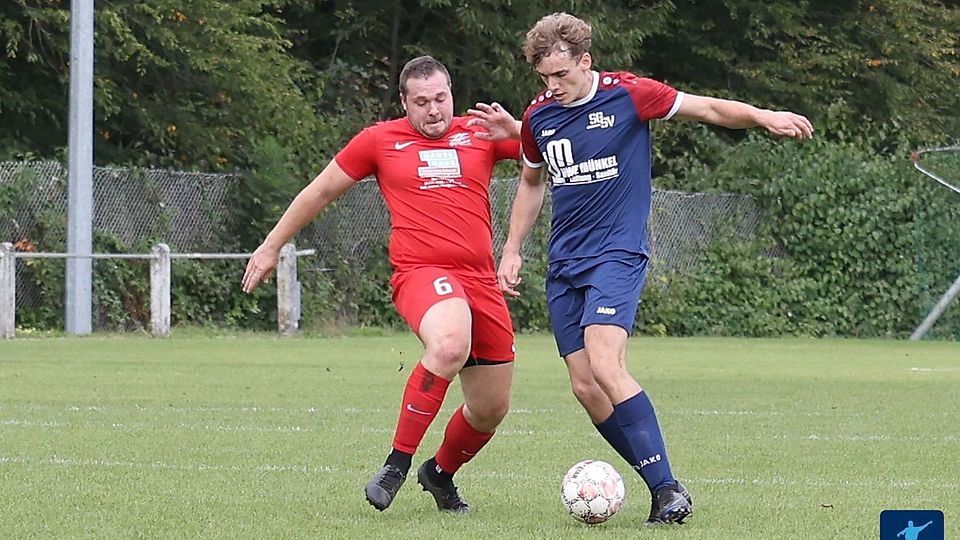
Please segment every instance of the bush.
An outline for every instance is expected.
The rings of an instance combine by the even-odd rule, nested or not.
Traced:
[[[777,140],[755,133],[731,149],[711,168],[695,166],[696,154],[668,174],[680,175],[685,168],[684,185],[700,189],[750,194],[766,215],[757,238],[741,239],[732,232],[706,250],[698,266],[684,274],[653,274],[643,296],[635,326],[636,332],[653,335],[680,335],[906,337],[960,272],[960,205],[950,193],[912,170],[905,148],[877,154],[877,141],[853,137],[837,127],[821,130],[815,140],[799,142]],[[325,267],[308,257],[300,261],[303,327],[347,324],[405,328],[392,305],[385,239],[360,261],[332,257]],[[243,267],[235,261],[177,261],[173,265],[173,322],[239,328],[273,329],[276,321],[276,293],[272,287],[260,287],[254,295],[244,295],[238,286]],[[230,236],[221,245],[248,247],[259,241],[297,188],[285,148],[268,139],[258,146],[258,171],[247,176],[239,194],[246,202],[233,201]],[[149,278],[144,261],[106,260],[94,264],[95,309],[98,319],[110,328],[133,329],[147,326]],[[547,331],[550,327],[544,292],[549,219],[540,219],[524,246],[523,296],[509,302],[516,330],[523,332]],[[17,311],[20,325],[46,330],[62,326],[64,265],[60,260],[26,260],[20,264],[20,286],[30,291],[35,303]],[[63,251],[65,244],[65,217],[57,212],[40,209],[28,236],[37,251]],[[10,221],[29,195],[34,178],[28,176],[0,185],[0,218]],[[94,249],[109,252],[147,252],[149,241],[130,247],[114,237],[97,231]],[[953,308],[934,329],[933,336],[960,339],[960,310]],[[714,142],[710,135],[694,130],[690,135],[710,147]],[[170,223],[164,220],[153,233],[162,239]]]
[[[759,245],[715,245],[703,259],[700,268],[689,276],[671,276],[669,296],[654,292],[653,299],[664,307],[664,313],[658,316],[646,310],[638,323],[641,330],[652,327],[676,334],[773,335],[787,334],[906,337],[932,304],[924,296],[932,276],[955,276],[960,267],[950,253],[957,253],[959,233],[956,208],[930,201],[929,188],[911,168],[904,150],[884,155],[872,152],[870,143],[838,134],[833,139],[822,136],[802,143],[777,141],[755,135],[732,149],[708,179],[719,189],[755,196],[766,215]],[[764,254],[773,247],[784,255],[784,261]],[[942,324],[956,333],[957,324],[947,319]],[[938,231],[933,239],[923,231]],[[706,177],[692,180],[707,183]]]

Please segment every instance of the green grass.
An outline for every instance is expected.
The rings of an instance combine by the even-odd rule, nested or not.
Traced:
[[[628,355],[633,373],[648,389],[658,409],[674,470],[694,495],[695,515],[683,526],[643,529],[650,502],[644,485],[602,441],[570,394],[565,372],[549,336],[520,336],[512,410],[490,445],[458,475],[461,490],[474,509],[470,516],[439,516],[431,500],[411,479],[388,511],[379,514],[363,501],[362,485],[377,470],[390,446],[402,386],[421,349],[412,335],[283,340],[257,335],[206,337],[193,335],[163,340],[134,337],[20,339],[0,343],[0,538],[37,538],[589,538],[753,539],[758,538],[877,538],[881,509],[942,509],[946,517],[947,538],[960,538],[960,343],[832,340],[632,339]],[[564,514],[558,498],[558,481],[569,466],[584,458],[607,459],[626,475],[628,503],[618,516],[601,526],[583,526]],[[459,387],[452,385],[439,420],[428,433],[415,464],[433,454],[447,417],[459,401]]]

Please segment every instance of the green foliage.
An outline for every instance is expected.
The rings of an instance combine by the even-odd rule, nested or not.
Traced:
[[[875,128],[894,122],[899,123],[899,132],[910,140],[924,142],[943,134],[960,134],[960,95],[955,91],[960,69],[960,8],[953,2],[917,2],[910,0],[889,0],[862,2],[726,0],[721,2],[681,2],[675,12],[644,46],[640,65],[655,77],[665,79],[685,90],[747,101],[765,107],[795,110],[821,124],[827,107],[843,102],[842,117],[847,126],[859,129],[866,120]]]
[[[259,296],[243,294],[239,286],[243,273],[244,266],[237,261],[225,260],[176,260],[171,265],[171,294],[172,324],[182,324],[207,325],[230,328],[255,327],[257,322],[264,323],[256,316],[261,313],[256,308]],[[269,315],[276,321],[276,308]]]
[[[233,193],[226,246],[251,250],[273,225],[294,195],[353,134],[374,120],[399,115],[396,80],[403,63],[418,54],[433,54],[450,68],[459,113],[478,101],[500,100],[518,117],[541,84],[520,53],[524,34],[541,16],[562,9],[587,19],[594,27],[593,55],[597,69],[625,69],[662,79],[682,90],[800,112],[814,120],[819,138],[802,144],[774,142],[762,136],[682,122],[655,123],[655,182],[660,188],[751,193],[766,210],[768,226],[757,243],[713,245],[699,270],[689,276],[661,276],[647,288],[637,328],[648,333],[867,335],[904,335],[960,271],[956,205],[917,177],[904,158],[910,148],[954,140],[960,133],[960,37],[960,7],[953,1],[828,2],[824,0],[584,1],[429,0],[414,8],[400,1],[307,2],[303,0],[173,1],[102,0],[96,3],[96,162],[240,172],[243,184]],[[0,5],[0,156],[55,156],[64,153],[69,66],[69,1],[17,0]],[[305,270],[304,315],[401,326],[390,305],[385,257],[378,257],[364,274],[340,261],[328,272]],[[174,307],[178,320],[269,327],[275,296],[264,287],[253,297],[238,296],[219,263],[178,261],[173,268],[183,283]],[[142,308],[130,299],[140,292],[135,264],[97,262],[99,305],[111,323],[126,327],[142,322]],[[52,327],[62,314],[62,261],[24,262],[25,282],[44,291],[41,305],[18,315],[30,325]],[[549,328],[542,296],[545,250],[538,244],[526,253],[524,296],[510,304],[517,327],[528,331]],[[42,250],[63,249],[63,216],[43,215],[27,237]],[[11,220],[33,188],[26,182],[0,184],[0,219]],[[955,309],[941,323],[947,328],[960,328]],[[157,239],[170,224],[163,218],[157,222]],[[123,249],[104,238],[105,249]]]
[[[18,309],[16,315],[18,325],[43,330],[50,330],[62,327],[65,310],[65,265],[63,260],[49,259],[25,259],[20,263],[21,271],[18,280],[29,295],[37,299],[36,305],[23,309]],[[38,212],[33,230],[22,231],[32,251],[66,251],[66,216],[54,210],[46,208]]]
[[[27,203],[36,188],[38,177],[35,170],[24,167],[18,178],[0,183],[0,222],[6,227],[8,221],[13,225],[12,229],[17,230],[19,225],[15,222],[18,213]]]
[[[232,210],[229,221],[229,233],[232,238],[231,244],[235,243],[245,249],[254,249],[276,223],[286,207],[299,190],[302,180],[295,173],[290,163],[290,152],[274,137],[268,137],[254,143],[251,150],[249,171],[241,174],[238,188],[231,191],[228,196],[230,206]]]
[[[710,172],[722,162],[731,144],[725,133],[701,123],[689,122],[668,121],[666,122],[652,122],[651,127],[651,134],[653,138],[653,185],[658,188],[685,191],[700,191],[704,192],[717,191],[716,187],[711,181]]]
[[[549,210],[544,208],[546,215],[542,214],[528,236],[522,251],[524,258],[520,274],[521,284],[517,290],[522,294],[515,298],[508,298],[508,304],[516,331],[521,332],[541,332],[550,331],[551,327],[545,294],[545,282],[548,266],[548,244],[550,229]]]
[[[341,296],[331,273],[328,269],[318,268],[313,258],[298,258],[298,278],[301,283],[301,329],[308,330],[312,328],[324,330],[330,326],[335,326],[339,325],[338,312]]]
[[[914,202],[904,195],[917,180],[905,160],[873,155],[854,144],[817,139],[809,144],[773,144],[761,140],[747,158],[747,144],[730,159],[745,163],[751,159],[756,167],[753,178],[767,180],[758,183],[760,200],[771,216],[771,232],[803,276],[817,280],[813,298],[832,299],[830,310],[818,315],[835,327],[823,329],[829,333],[848,335],[902,335],[904,310],[913,316],[920,306],[911,306],[917,283],[911,252],[916,241],[912,224]]]
[[[99,314],[100,322],[108,328],[124,330],[136,330],[149,327],[150,313],[149,262],[141,260],[103,259],[94,262],[93,280],[94,312]],[[127,247],[116,237],[99,232],[94,237],[94,251],[104,253],[126,253]]]
[[[299,85],[305,78],[304,66],[285,53],[289,43],[281,36],[279,20],[263,9],[276,4],[268,0],[131,2],[117,0],[96,3],[95,95],[96,157],[97,163],[118,163],[221,171],[246,166],[252,143],[263,137],[275,135],[291,153],[297,169],[315,168],[319,161],[310,145],[319,126]],[[9,144],[51,155],[64,144],[69,46],[69,1],[25,0],[0,4],[0,37],[8,53],[0,60],[1,146]]]
[[[874,154],[860,137],[846,136],[838,125],[834,134],[801,143],[776,141],[756,135],[736,147],[708,177],[690,179],[690,183],[707,182],[720,189],[754,195],[766,214],[761,236],[767,243],[752,245],[725,242],[710,248],[699,269],[689,276],[672,276],[665,293],[654,293],[655,309],[642,311],[640,330],[684,335],[701,334],[765,336],[782,334],[905,337],[929,310],[931,283],[936,291],[945,290],[944,280],[960,272],[956,259],[958,228],[956,205],[936,200],[927,183],[911,168],[903,149],[891,155]],[[960,329],[955,320],[945,319],[940,327]]]
[[[138,260],[102,259],[93,262],[92,285],[94,324],[96,328],[108,328],[116,330],[132,330],[148,327],[150,316],[149,271],[148,262]],[[21,283],[20,288],[35,301],[34,305],[19,307],[16,314],[18,326],[38,330],[55,330],[63,327],[65,290],[65,262],[61,259],[22,259],[18,278]],[[48,233],[36,248],[40,251],[63,251],[65,226],[56,215],[46,215],[44,228]],[[95,230],[93,248],[98,253],[126,253],[131,251],[117,237]]]
[[[771,246],[755,241],[738,240],[732,237],[712,245],[703,255],[698,269],[689,275],[667,274],[652,281],[645,290],[635,329],[642,334],[687,336],[701,335],[763,337],[791,335],[802,336],[821,336],[842,334],[827,314],[833,307],[833,299],[818,296],[816,277],[801,274],[790,259],[771,254]]]
[[[42,330],[51,330],[63,327],[65,308],[64,300],[65,296],[65,264],[61,261],[46,259],[35,260],[27,259],[21,263],[22,267],[18,280],[23,283],[22,289],[32,291],[34,297],[38,298],[37,305],[18,309],[16,313],[16,322],[19,327]]]
[[[357,0],[322,3],[288,0],[283,5],[283,18],[296,56],[310,62],[319,69],[335,68],[337,61],[366,70],[369,76],[361,95],[378,97],[377,115],[383,119],[401,114],[397,97],[397,78],[404,63],[417,55],[430,54],[446,64],[451,73],[458,111],[463,111],[478,101],[498,100],[519,116],[532,96],[540,89],[540,82],[523,57],[521,49],[524,35],[538,19],[561,8],[590,18],[597,30],[595,56],[610,69],[631,65],[640,55],[638,44],[671,16],[671,2],[658,0],[639,6],[634,2],[571,1],[562,6],[543,0],[508,2],[501,0],[482,0],[478,2],[435,0],[421,3],[419,9],[405,9],[403,3],[378,0]]]
[[[336,290],[339,303],[339,318],[363,326],[403,328],[407,325],[396,312],[392,303],[392,291],[389,282],[392,272],[384,245],[370,256],[365,264],[357,265],[355,261],[338,260],[334,268],[333,278],[337,286]]]
[[[396,1],[309,2],[302,0],[254,0],[199,2],[105,0],[96,4],[96,162],[213,170],[256,169],[255,146],[271,136],[289,153],[291,170],[302,177],[314,173],[354,132],[373,119],[399,115],[396,80],[403,63],[418,54],[434,54],[451,69],[459,112],[480,100],[499,100],[518,116],[541,84],[521,55],[524,33],[542,16],[561,9],[583,17],[595,27],[593,54],[598,69],[626,69],[663,79],[683,90],[743,100],[763,106],[795,110],[821,122],[827,107],[843,102],[842,116],[850,127],[869,119],[874,128],[895,123],[908,140],[918,143],[954,136],[960,131],[960,95],[954,90],[960,71],[960,9],[955,2],[898,0],[859,2],[725,0],[720,2],[608,1],[531,2],[432,0],[413,10]],[[6,54],[0,57],[0,148],[4,155],[22,152],[51,157],[64,146],[69,47],[69,3],[64,0],[22,0],[0,4],[0,39]],[[709,144],[691,150],[689,133],[678,139],[664,138],[660,152],[672,158],[704,158],[708,166],[722,156],[722,147]],[[742,135],[720,131],[721,139],[728,142]]]

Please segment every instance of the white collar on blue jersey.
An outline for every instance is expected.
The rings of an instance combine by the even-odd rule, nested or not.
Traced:
[[[582,105],[592,100],[596,93],[598,87],[599,79],[599,74],[597,71],[591,70],[592,82],[591,88],[588,94],[584,97],[580,99],[565,105],[561,105],[564,107],[574,107]]]

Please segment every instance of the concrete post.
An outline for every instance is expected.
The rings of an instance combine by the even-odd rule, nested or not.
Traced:
[[[300,284],[297,279],[297,259],[296,250],[294,244],[286,243],[281,250],[279,263],[276,270],[277,282],[278,332],[283,336],[291,336],[296,334],[298,328],[300,313]]]
[[[16,274],[15,253],[11,242],[0,243],[0,339],[11,339],[15,336]]]
[[[151,250],[153,257],[150,261],[151,299],[151,329],[154,337],[166,337],[170,335],[171,308],[171,266],[170,249],[168,245],[161,243],[153,246]]]

